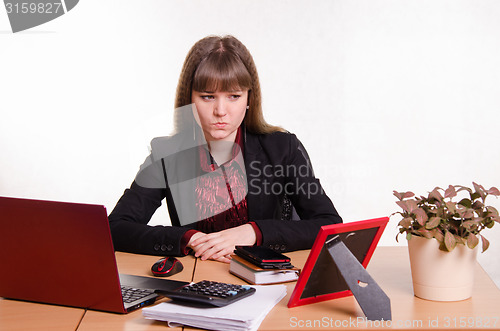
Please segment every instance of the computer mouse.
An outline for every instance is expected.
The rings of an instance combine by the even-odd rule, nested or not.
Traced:
[[[178,273],[183,270],[183,265],[179,260],[174,257],[165,257],[155,262],[151,268],[151,270],[154,276],[163,277],[168,277]]]

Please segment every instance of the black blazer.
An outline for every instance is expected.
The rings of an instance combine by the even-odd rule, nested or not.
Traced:
[[[264,135],[247,133],[244,129],[244,157],[248,186],[247,203],[249,220],[255,222],[262,232],[262,245],[284,252],[311,248],[320,227],[324,225],[343,222],[330,200],[324,192],[319,181],[314,175],[306,151],[294,134],[279,132]],[[128,252],[155,255],[167,255],[182,256],[181,239],[187,230],[196,228],[196,223],[181,226],[168,180],[163,174],[175,169],[175,161],[161,156],[174,154],[179,148],[189,152],[184,143],[188,138],[181,135],[160,139],[161,147],[157,138],[152,141],[153,152],[148,158],[130,188],[126,190],[109,216],[109,221],[115,249]],[[173,226],[152,226],[146,225],[165,197]],[[285,195],[291,202],[300,220],[283,220]],[[189,164],[196,164],[196,152],[190,154],[194,160]],[[160,184],[143,185],[147,182]],[[163,148],[170,150],[158,152]]]

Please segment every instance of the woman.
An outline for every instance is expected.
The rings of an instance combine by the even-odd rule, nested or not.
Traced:
[[[330,200],[323,191],[319,182],[314,176],[306,151],[295,136],[265,122],[261,107],[260,85],[254,61],[245,46],[233,36],[205,38],[197,42],[187,55],[178,84],[176,96],[175,133],[171,137],[155,138],[151,143],[152,151],[129,189],[125,192],[108,218],[116,250],[155,255],[185,255],[191,251],[198,257],[228,262],[236,245],[264,245],[283,252],[311,248],[321,225],[343,222]],[[172,226],[148,226],[149,219],[166,197]],[[301,220],[290,220],[291,204]]]

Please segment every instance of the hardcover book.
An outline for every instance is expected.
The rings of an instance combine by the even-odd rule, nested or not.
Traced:
[[[271,284],[295,281],[299,278],[300,269],[294,267],[285,269],[263,269],[236,255],[232,255],[232,259],[230,263],[230,273],[252,284]]]

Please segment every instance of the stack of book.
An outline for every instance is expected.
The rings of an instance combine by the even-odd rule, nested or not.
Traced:
[[[237,255],[233,255],[230,264],[229,272],[251,284],[273,284],[295,281],[299,278],[300,269],[294,267],[285,269],[263,269]]]

